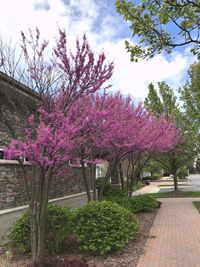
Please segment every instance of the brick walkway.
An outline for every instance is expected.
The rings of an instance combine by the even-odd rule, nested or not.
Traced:
[[[145,249],[144,255],[141,256],[137,267],[200,267],[200,215],[192,203],[192,201],[199,200],[194,198],[176,198],[172,199],[161,199],[162,205],[158,212],[153,226],[150,232],[149,237],[145,245]]]

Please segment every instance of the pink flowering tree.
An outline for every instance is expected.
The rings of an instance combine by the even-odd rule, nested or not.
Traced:
[[[77,40],[75,48],[72,52],[68,47],[65,31],[59,30],[59,36],[56,40],[55,46],[52,49],[52,53],[49,52],[48,41],[41,41],[40,32],[36,28],[36,35],[31,30],[29,38],[22,32],[22,48],[27,66],[30,86],[39,96],[37,111],[28,120],[24,136],[12,141],[9,147],[5,149],[7,158],[18,158],[24,173],[24,179],[30,212],[32,257],[34,262],[41,261],[44,256],[45,224],[47,206],[49,198],[49,192],[53,178],[59,174],[63,167],[73,155],[74,146],[77,144],[77,138],[86,129],[87,119],[80,124],[77,116],[73,115],[73,107],[80,98],[88,96],[94,93],[101,88],[107,89],[110,85],[103,85],[111,76],[113,71],[113,63],[105,64],[105,56],[103,52],[96,56],[90,47],[85,34],[82,41]],[[32,174],[29,176],[26,174],[22,158],[27,158],[32,165]]]
[[[49,198],[49,193],[51,184],[53,177],[57,176],[61,167],[70,159],[70,152],[73,147],[73,141],[79,129],[74,127],[63,113],[58,109],[52,110],[52,113],[47,113],[44,109],[40,108],[38,111],[37,117],[33,115],[29,118],[29,126],[26,130],[26,135],[23,140],[13,140],[8,149],[5,149],[6,154],[6,158],[19,158],[19,162],[23,158],[27,158],[32,165],[32,173],[30,176],[24,175],[24,178],[30,211],[32,255],[35,261],[38,261],[42,259],[44,255],[45,222],[45,215]]]
[[[131,156],[132,158],[132,164],[134,172],[131,176],[131,183],[133,183],[134,175],[139,167],[141,168],[154,153],[161,153],[170,149],[177,143],[177,132],[170,121],[163,118],[157,119],[143,108],[141,104],[135,105],[130,97],[124,98],[118,93],[114,95],[108,95],[104,98],[100,107],[102,111],[110,110],[111,111],[105,123],[105,119],[103,125],[105,125],[104,129],[94,140],[96,147],[100,150],[103,157],[107,159],[110,163],[108,175],[114,182],[118,181],[118,172],[116,171],[122,161]],[[140,163],[141,163],[141,156],[145,157],[145,161],[142,165],[138,164],[140,158]],[[123,186],[123,179],[121,179],[121,183]]]
[[[84,166],[84,162],[89,162],[95,166],[95,163],[99,160],[106,159],[109,163],[109,168],[107,174],[107,178],[111,177],[113,182],[118,182],[118,169],[120,170],[122,187],[123,185],[122,169],[120,169],[120,164],[125,160],[131,158],[132,163],[131,178],[131,185],[133,185],[136,173],[139,170],[143,167],[154,153],[160,153],[173,147],[177,140],[176,135],[176,131],[171,123],[163,118],[158,120],[144,109],[141,104],[134,105],[130,97],[124,98],[119,92],[113,95],[104,93],[81,99],[73,107],[72,115],[76,117],[76,125],[85,125],[76,140],[77,144],[73,152],[75,157],[81,159],[84,180],[88,197],[88,200],[91,200],[90,191],[87,183]]]
[[[96,163],[102,162],[105,157],[104,152],[99,145],[99,140],[105,137],[105,134],[110,124],[110,118],[112,118],[113,106],[115,103],[115,98],[114,101],[107,101],[108,96],[105,92],[104,94],[97,94],[83,98],[79,99],[73,107],[69,109],[69,114],[72,114],[72,119],[77,126],[79,125],[83,126],[78,136],[75,141],[76,145],[74,146],[73,157],[80,159],[82,169],[83,179],[87,193],[88,201],[92,200],[91,199],[90,188],[87,180],[86,173],[85,163],[90,164],[91,174],[91,178],[93,193],[93,199],[96,199],[96,184],[95,169]]]
[[[106,57],[103,51],[96,55],[92,50],[85,34],[83,36],[81,42],[78,38],[72,50],[71,48],[70,50],[65,30],[58,29],[58,37],[56,38],[54,46],[50,48],[49,42],[45,40],[41,40],[40,32],[37,27],[35,35],[30,29],[30,33],[28,37],[22,32],[22,48],[26,63],[28,67],[28,71],[31,89],[37,92],[41,97],[43,104],[47,109],[51,109],[51,105],[56,102],[59,101],[60,108],[66,112],[73,103],[80,97],[92,94],[101,88],[102,89],[106,89],[110,87],[109,83],[105,86],[105,82],[109,80],[112,75],[114,66],[113,63],[106,64]]]
[[[128,158],[131,163],[129,166],[130,172],[130,187],[129,194],[132,195],[132,188],[134,183],[139,179],[140,173],[144,167],[149,161],[153,157],[156,155],[160,155],[167,151],[172,150],[175,145],[177,144],[178,140],[178,133],[177,131],[171,122],[161,117],[159,120],[150,114],[148,120],[146,124],[143,128],[140,134],[142,138],[142,142],[143,146],[141,146],[141,150],[134,150],[128,154]]]

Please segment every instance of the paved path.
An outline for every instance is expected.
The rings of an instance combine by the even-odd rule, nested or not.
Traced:
[[[192,185],[200,186],[200,174],[192,174],[194,175],[189,175],[188,179],[190,180]]]
[[[171,188],[171,190],[172,192],[174,188],[173,185],[174,184],[172,179],[167,179],[163,178],[163,179],[156,181],[154,181],[150,182],[150,185],[147,185],[140,189],[133,192],[132,194],[133,196],[136,195],[150,193],[154,193],[158,192],[161,188],[161,187],[158,186],[164,186],[163,188],[167,190],[163,190],[165,191],[170,191],[166,188]],[[188,185],[188,191],[197,191],[195,190],[191,190],[190,186],[189,188],[190,182],[191,181],[179,181],[179,183],[178,183],[180,187],[183,185]],[[167,186],[168,184],[168,187]]]
[[[145,245],[145,250],[144,255],[141,256],[137,267],[200,267],[200,215],[192,203],[193,200],[200,200],[199,198],[175,198],[171,199],[162,199],[162,204],[155,219],[154,224],[150,232],[149,237]]]

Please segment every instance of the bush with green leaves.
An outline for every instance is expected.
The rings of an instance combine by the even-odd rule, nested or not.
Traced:
[[[123,207],[128,209],[134,213],[143,212],[147,212],[153,209],[158,208],[158,203],[155,196],[147,194],[143,194],[145,195],[141,195],[130,197],[127,196],[123,197],[110,197],[108,198],[109,200],[118,204],[122,206]]]
[[[142,195],[140,195],[131,197],[132,211],[136,213],[139,212],[147,212],[153,209],[158,208],[158,203],[155,196],[146,194]]]
[[[110,185],[110,187],[106,187],[104,191],[104,196],[107,197],[123,197],[127,195],[127,194],[126,190],[122,190],[121,188],[114,186]]]
[[[45,247],[48,252],[56,254],[61,251],[63,242],[72,232],[71,227],[71,212],[69,208],[63,207],[58,205],[54,205],[50,204],[52,205],[48,205],[47,213],[46,226],[46,230]],[[19,248],[23,252],[29,252],[31,249],[30,225],[29,210],[22,215],[22,217],[17,220],[9,235],[10,241],[11,246]]]
[[[161,177],[162,176],[158,173],[154,173],[153,175],[144,177],[141,179],[145,181],[147,180],[151,180],[154,181],[155,180],[159,180]]]
[[[105,177],[98,177],[96,180],[96,184],[97,186],[105,184],[108,185],[112,186],[111,185],[111,184],[109,180],[110,179],[108,179]]]
[[[185,168],[181,168],[183,169],[179,170],[178,174],[178,178],[181,179],[186,178],[188,175],[188,170]]]
[[[137,221],[131,212],[115,203],[107,201],[92,201],[81,207],[75,210],[73,215],[74,227],[74,232],[78,238],[80,242],[80,248],[85,250],[100,254],[105,254],[111,251],[119,250],[125,246],[129,240],[133,239],[139,229]]]

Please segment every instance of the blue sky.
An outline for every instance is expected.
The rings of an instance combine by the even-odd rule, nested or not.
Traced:
[[[53,40],[56,34],[58,26],[65,29],[69,37],[69,43],[73,48],[73,42],[77,36],[80,36],[86,32],[91,45],[94,51],[100,51],[103,49],[109,61],[114,60],[115,68],[113,76],[110,82],[113,84],[112,90],[121,90],[123,94],[131,94],[136,100],[143,100],[147,93],[147,85],[151,82],[156,83],[163,80],[167,81],[175,90],[179,88],[184,83],[189,65],[195,61],[188,49],[184,49],[174,52],[169,56],[161,54],[157,56],[149,61],[141,61],[138,63],[130,63],[129,56],[125,50],[124,42],[126,38],[131,40],[131,33],[127,24],[115,11],[115,0],[20,0],[16,1],[10,0],[0,0],[1,11],[0,22],[0,32],[3,39],[11,40],[16,43],[20,43],[20,30],[27,32],[28,28],[38,26],[43,36],[48,39]]]

